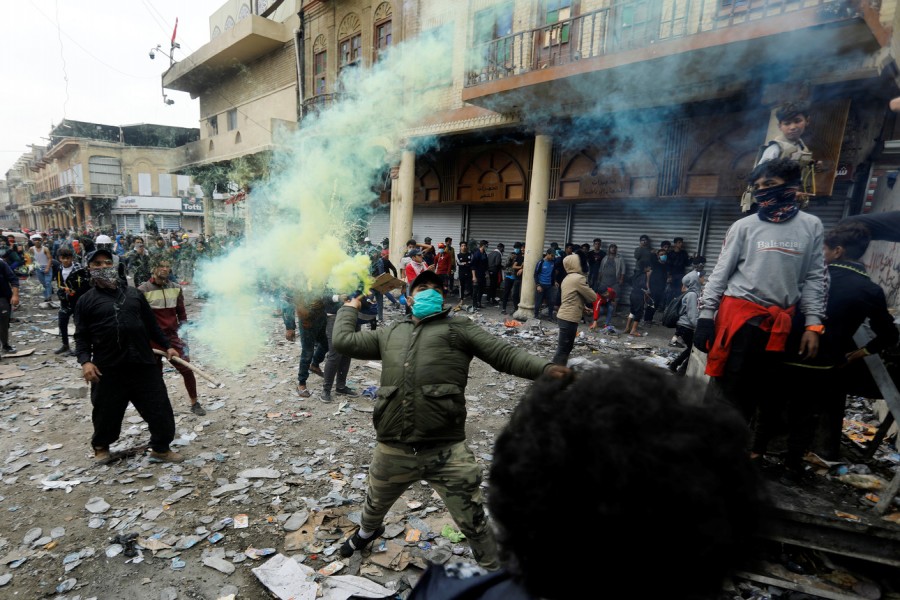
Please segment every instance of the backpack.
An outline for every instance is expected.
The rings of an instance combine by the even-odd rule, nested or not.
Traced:
[[[667,305],[663,314],[662,321],[663,326],[670,328],[676,328],[678,320],[681,314],[681,305],[685,294],[683,293],[672,299]]]

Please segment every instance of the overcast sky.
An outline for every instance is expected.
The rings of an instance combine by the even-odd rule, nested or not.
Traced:
[[[176,61],[209,42],[209,16],[225,2],[221,0],[11,0],[3,3],[6,15],[0,22],[0,51],[4,89],[0,107],[0,179],[30,144],[45,144],[50,128],[64,118],[115,125],[142,123],[198,127],[199,105],[186,92],[166,91],[175,104],[170,106],[163,103],[160,80],[161,74],[168,66],[168,58],[158,53],[154,61],[149,58],[149,49],[160,43],[167,55],[176,16],[178,20]]]

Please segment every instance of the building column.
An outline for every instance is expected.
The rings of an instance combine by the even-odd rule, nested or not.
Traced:
[[[92,218],[90,204],[90,200],[86,197],[82,202],[84,214],[84,226],[86,229],[91,228],[92,224]]]
[[[550,186],[550,170],[552,142],[551,136],[540,134],[535,137],[532,172],[529,193],[529,203],[525,242],[525,252],[520,301],[513,318],[525,321],[533,316],[535,291],[536,287],[533,274],[538,262],[543,259],[546,223]]]
[[[204,197],[200,199],[203,204],[203,215],[202,219],[203,223],[203,231],[204,235],[207,239],[214,234],[213,206],[213,199]]]
[[[399,268],[400,260],[405,252],[405,243],[412,237],[414,184],[415,180],[415,152],[405,149],[402,154],[395,187],[392,185],[391,199],[390,260]],[[398,273],[401,279],[406,279],[404,274]]]

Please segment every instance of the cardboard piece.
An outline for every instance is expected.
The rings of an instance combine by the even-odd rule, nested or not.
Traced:
[[[28,356],[34,353],[36,349],[32,348],[30,349],[22,350],[12,353],[3,354],[2,357],[5,358],[14,358]]]
[[[404,544],[399,543],[389,540],[384,543],[385,552],[379,552],[375,548],[368,557],[371,562],[380,566],[397,571],[401,571],[405,569],[411,561],[411,557]]]
[[[14,365],[0,365],[0,379],[10,379],[23,376],[27,373]]]
[[[340,575],[326,578],[322,582],[322,600],[346,600],[350,598],[392,598],[395,594],[391,590],[365,578],[351,575]]]
[[[376,278],[370,287],[378,292],[383,293],[400,288],[406,285],[404,281],[393,276],[389,273],[384,273]]]

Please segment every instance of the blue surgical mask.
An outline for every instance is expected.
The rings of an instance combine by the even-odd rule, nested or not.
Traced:
[[[660,262],[666,262],[667,260],[667,255],[662,255],[658,257]]]
[[[441,312],[443,305],[443,297],[441,293],[434,289],[428,289],[417,292],[413,297],[414,302],[412,309],[413,316],[419,319],[422,319]]]
[[[516,254],[519,254],[520,253],[520,249],[517,248],[512,251]]]

